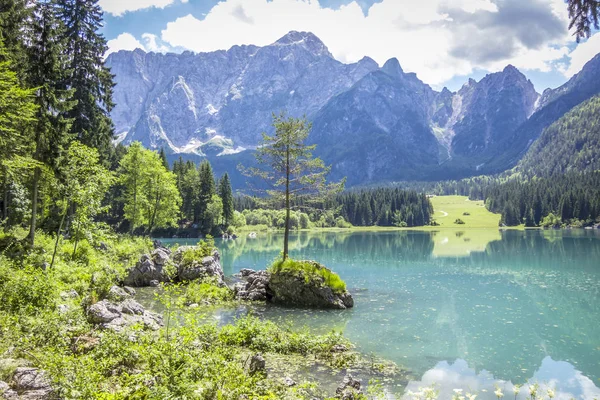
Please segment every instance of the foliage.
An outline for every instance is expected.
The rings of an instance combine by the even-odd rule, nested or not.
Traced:
[[[148,239],[105,236],[103,250],[84,239],[80,248],[87,248],[85,257],[72,257],[73,241],[66,240],[59,249],[55,267],[45,271],[31,264],[40,256],[47,257],[53,245],[53,239],[40,232],[32,252],[19,258],[25,265],[5,256],[0,257],[0,353],[5,354],[47,371],[59,398],[142,398],[155,399],[174,398],[237,399],[241,397],[269,399],[293,398],[308,386],[302,382],[295,388],[288,388],[277,380],[260,374],[249,374],[248,361],[250,355],[260,351],[269,361],[272,354],[301,357],[309,356],[335,368],[352,367],[358,356],[352,351],[333,352],[334,346],[353,347],[340,333],[332,332],[325,335],[316,335],[306,329],[298,330],[251,316],[244,317],[222,328],[199,319],[194,312],[181,315],[168,327],[156,332],[147,332],[136,326],[120,333],[108,330],[100,333],[86,321],[85,306],[102,298],[101,288],[117,283],[126,267],[142,253],[146,253],[151,245]],[[230,293],[207,282],[188,285],[186,302],[215,302],[229,299]],[[8,235],[0,233],[0,244],[18,240],[26,246],[25,231],[17,230]],[[9,381],[15,366],[4,363],[0,368],[0,377]],[[77,290],[78,297],[64,296],[72,289]]]
[[[269,271],[274,274],[281,273],[300,273],[304,278],[307,283],[312,282],[318,283],[322,281],[324,285],[332,289],[334,293],[340,294],[346,292],[346,283],[335,273],[316,262],[312,261],[299,261],[288,258],[288,259],[277,261],[269,267]]]
[[[600,160],[598,156],[600,149],[600,96],[596,96],[574,108],[557,121],[545,129],[516,167],[516,171],[530,178],[535,176],[542,177],[547,177],[564,174],[570,172],[592,172],[600,169]]]
[[[221,303],[234,300],[233,291],[226,286],[219,286],[215,280],[206,279],[202,281],[194,281],[189,283],[184,290],[185,290],[184,298],[186,304],[210,304]]]
[[[63,191],[64,195],[63,204],[63,218],[66,217],[67,210],[71,207],[72,211],[70,226],[76,240],[81,239],[84,233],[90,233],[94,231],[94,217],[108,209],[102,202],[109,188],[115,181],[114,175],[102,166],[99,162],[99,156],[97,150],[88,147],[78,142],[72,142],[68,150],[65,165],[62,169],[64,178]],[[58,234],[60,236],[60,226]]]
[[[228,174],[226,172],[219,182],[219,187],[218,194],[222,200],[223,208],[222,212],[224,225],[227,226],[232,222],[234,215],[234,200],[231,185]]]
[[[454,221],[454,224],[464,225],[465,223],[462,219],[458,218]]]
[[[213,238],[210,236],[206,236],[208,237],[204,240],[199,241],[197,245],[195,246],[188,247],[184,249],[181,258],[181,265],[185,266],[190,265],[199,260],[202,260],[204,257],[211,256],[216,249]]]
[[[569,29],[575,28],[574,34],[578,41],[583,38],[589,38],[593,28],[596,30],[600,29],[599,23],[600,3],[596,0],[568,0],[568,11],[570,20]]]
[[[68,74],[66,78],[74,92],[73,99],[77,101],[67,113],[67,117],[72,120],[71,131],[83,144],[98,149],[101,157],[106,161],[114,151],[112,144],[113,133],[113,125],[109,115],[113,105],[112,101],[113,77],[109,70],[104,64],[104,55],[107,49],[106,40],[99,31],[103,25],[103,13],[97,0],[55,0],[59,17],[65,28],[62,36],[68,44],[65,50],[65,54],[68,59],[68,65],[65,69]]]
[[[296,199],[294,207],[305,211],[297,211],[296,214],[300,219],[304,213],[309,217],[310,224],[300,224],[303,230],[310,225],[317,227],[382,226],[405,226],[410,227],[428,225],[433,214],[433,208],[428,198],[414,190],[405,190],[398,188],[379,188],[377,189],[365,189],[358,191],[350,191],[338,194],[324,203],[322,207],[315,205],[306,208],[303,199]],[[250,197],[236,197],[236,210],[241,211],[250,210],[259,214],[265,214],[266,210],[260,211],[260,201]],[[259,222],[247,218],[247,224],[262,224],[277,226],[263,219]],[[294,223],[294,211],[291,211],[291,229],[298,225]],[[343,222],[337,218],[343,218]]]
[[[548,215],[544,217],[540,223],[540,226],[547,228],[560,227],[561,225],[561,219],[557,216],[552,213],[549,213]]]
[[[125,217],[130,223],[131,233],[139,226],[144,226],[149,234],[153,229],[175,225],[181,202],[181,198],[176,183],[176,176],[165,168],[157,153],[143,148],[140,142],[134,142],[129,148],[126,154],[121,160],[118,173],[124,188],[125,205],[124,209]]]
[[[507,226],[517,225],[524,221],[530,226],[539,226],[544,218],[551,213],[559,218],[562,222],[566,223],[573,219],[591,224],[600,217],[600,171],[586,174],[570,173],[549,178],[538,178],[523,182],[517,179],[486,188],[486,207],[493,212],[502,212],[503,221]]]

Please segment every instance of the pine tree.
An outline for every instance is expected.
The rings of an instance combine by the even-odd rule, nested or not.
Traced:
[[[165,152],[163,147],[162,146],[159,152],[159,156],[164,167],[168,170],[170,170],[170,168]]]
[[[210,226],[209,219],[206,213],[208,205],[212,200],[212,196],[216,194],[216,189],[213,171],[209,161],[205,160],[200,164],[199,171],[199,195],[197,205],[197,215],[202,229],[205,230]]]
[[[343,190],[344,182],[336,183],[326,183],[326,176],[330,170],[320,158],[314,158],[312,152],[316,146],[305,144],[311,129],[311,124],[304,118],[300,119],[286,116],[284,112],[279,115],[273,115],[273,126],[276,132],[271,136],[264,132],[261,144],[255,154],[257,162],[268,169],[253,168],[247,169],[245,172],[251,175],[260,177],[270,184],[273,188],[267,192],[276,204],[284,204],[285,211],[283,260],[288,259],[289,249],[289,236],[292,205],[298,199],[302,199],[306,205],[311,202],[323,203],[326,198]]]
[[[97,148],[105,161],[109,161],[112,150],[113,126],[109,113],[113,107],[112,96],[114,84],[112,75],[109,70],[104,64],[103,56],[107,49],[106,40],[98,31],[102,26],[102,11],[97,0],[55,0],[59,6],[61,19],[66,27],[65,36],[69,44],[65,51],[70,61],[69,69],[71,73],[67,80],[70,87],[75,90],[74,97],[78,102],[68,115],[74,119],[71,130],[81,142],[91,147]]]
[[[223,220],[225,226],[229,226],[233,220],[234,210],[234,200],[231,186],[228,174],[226,172],[221,179],[219,183],[219,193],[218,193],[222,200],[223,208]]]
[[[36,106],[34,102],[35,89],[24,89],[20,84],[12,62],[6,54],[1,39],[0,41],[0,161],[0,177],[2,181],[3,194],[2,199],[2,220],[8,219],[9,202],[9,183],[14,180],[10,175],[10,168],[13,157],[20,154],[25,155],[27,151],[28,139],[25,133],[28,128],[34,121]]]
[[[64,27],[56,14],[56,8],[52,1],[41,0],[36,3],[34,11],[35,22],[31,33],[30,44],[28,51],[28,66],[27,77],[30,85],[37,88],[36,93],[36,103],[38,107],[33,144],[35,146],[34,159],[43,164],[51,170],[55,170],[62,155],[70,139],[69,131],[72,121],[64,115],[74,107],[73,90],[65,89],[62,83],[69,72],[66,62],[64,36]],[[29,237],[31,242],[34,242],[37,223],[40,178],[42,178],[42,167],[38,165],[33,168],[32,191],[32,208]]]
[[[33,0],[0,0],[0,38],[4,43],[4,47],[6,51],[6,55],[13,64],[21,82],[24,82],[24,74],[27,61],[26,48],[26,40],[25,36],[27,31],[24,27],[31,23],[33,7],[32,8]]]

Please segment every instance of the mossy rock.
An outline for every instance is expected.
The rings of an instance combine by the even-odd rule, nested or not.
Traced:
[[[297,261],[289,259],[275,263],[270,269],[271,274],[268,286],[269,297],[271,302],[280,304],[304,306],[319,308],[344,309],[354,307],[353,298],[347,290],[345,284],[338,275],[322,265],[313,261]]]

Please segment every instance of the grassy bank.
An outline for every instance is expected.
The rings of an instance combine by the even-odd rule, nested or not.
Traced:
[[[354,226],[346,228],[328,227],[320,228],[302,229],[298,231],[346,232],[351,231],[386,231],[409,230],[433,230],[456,229],[460,230],[483,229],[488,229],[499,230],[500,214],[496,214],[492,213],[486,209],[483,201],[471,201],[465,196],[437,196],[430,199],[434,209],[434,220],[440,225],[430,226],[422,226],[406,228],[402,228],[390,226]],[[239,230],[242,235],[251,232],[265,233],[269,231],[274,232],[282,232],[282,229],[270,229],[263,225],[248,225]],[[464,224],[455,223],[459,218]],[[517,226],[510,229],[519,229]]]
[[[163,317],[166,325],[157,331],[149,331],[139,324],[119,332],[102,329],[88,321],[86,308],[106,297],[111,286],[121,282],[128,268],[134,265],[141,254],[150,252],[151,244],[147,239],[116,236],[108,233],[80,243],[74,253],[74,243],[68,240],[59,242],[54,264],[50,266],[55,242],[53,238],[40,232],[32,248],[23,240],[26,232],[19,230],[0,234],[0,380],[10,383],[15,369],[24,366],[38,368],[46,372],[58,398],[115,399],[158,399],[173,398],[206,399],[236,399],[245,398],[282,399],[325,398],[332,395],[331,388],[325,390],[299,373],[303,370],[311,370],[311,364],[318,364],[321,371],[335,378],[337,371],[345,367],[365,368],[366,363],[339,331],[319,336],[307,330],[297,330],[249,316],[238,319],[233,323],[220,327],[199,317],[204,308],[203,303],[225,303],[233,301],[229,294],[207,282],[193,284],[180,292],[177,285],[156,293],[157,299],[164,307]],[[251,356],[261,352],[266,362],[266,374],[249,368]],[[290,370],[289,365],[304,360],[292,378],[297,382],[295,386],[286,385],[284,378]],[[363,376],[383,376],[379,370],[366,372]],[[200,307],[192,308],[182,305],[191,302],[199,303]]]

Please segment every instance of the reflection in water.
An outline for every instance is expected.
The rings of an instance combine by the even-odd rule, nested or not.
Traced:
[[[291,237],[291,257],[319,260],[342,276],[355,296],[355,309],[339,312],[263,307],[257,311],[264,317],[324,332],[333,329],[342,329],[361,351],[389,359],[407,368],[414,378],[429,372],[445,377],[442,371],[469,367],[476,371],[489,371],[489,378],[523,384],[533,378],[560,381],[564,392],[585,398],[596,389],[600,371],[600,231],[469,231],[441,230],[436,232],[402,231],[370,232],[302,232]],[[279,254],[283,242],[282,235],[272,234],[253,239],[243,238],[225,242],[219,241],[225,273],[229,276],[243,268],[263,269]],[[580,383],[581,393],[567,386],[573,379]],[[443,364],[453,360],[466,360],[462,363]],[[473,374],[481,380],[487,373]],[[227,320],[226,312],[219,317]]]
[[[467,393],[477,394],[477,398],[483,400],[494,400],[498,398],[494,394],[495,388],[500,388],[507,398],[513,398],[515,387],[511,381],[496,380],[490,372],[483,370],[478,373],[469,367],[465,360],[459,359],[452,363],[445,361],[440,362],[433,368],[424,373],[420,381],[410,381],[405,391],[418,392],[424,387],[433,387],[438,390],[440,399],[450,399],[455,393],[455,389],[462,390],[463,395]],[[600,398],[600,390],[593,381],[585,376],[572,365],[566,362],[555,361],[547,355],[543,360],[541,365],[521,388],[517,390],[518,394],[515,398],[524,400],[529,398],[529,385],[538,384],[539,388],[537,392],[539,398],[547,398],[548,389],[552,390],[555,395],[554,399],[563,400],[579,399],[586,400]],[[404,394],[403,399],[412,399],[410,395]]]

